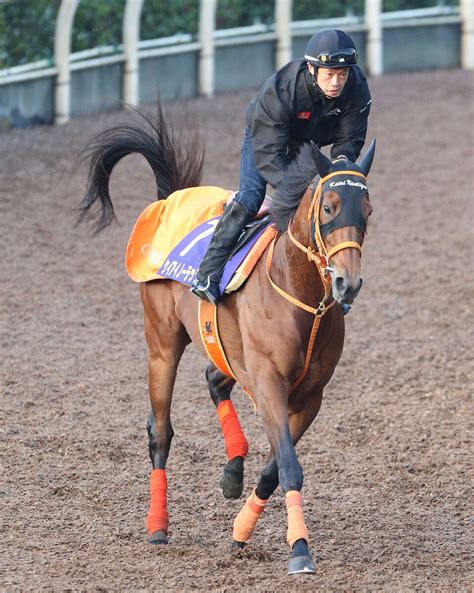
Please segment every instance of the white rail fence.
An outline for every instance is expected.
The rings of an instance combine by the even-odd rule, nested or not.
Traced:
[[[98,111],[118,106],[122,102],[134,105],[152,99],[158,88],[171,98],[199,94],[210,97],[216,91],[258,86],[272,70],[301,55],[307,40],[318,28],[342,28],[353,36],[361,54],[361,62],[371,76],[381,75],[385,71],[447,67],[460,67],[474,70],[474,0],[460,0],[459,7],[435,7],[410,11],[381,12],[382,0],[366,0],[364,18],[349,16],[336,19],[291,22],[292,0],[275,0],[275,24],[215,30],[217,0],[200,0],[199,34],[196,37],[180,34],[168,38],[140,41],[140,18],[144,0],[127,0],[123,16],[123,42],[119,47],[100,47],[71,54],[71,33],[79,0],[62,0],[56,23],[54,65],[46,60],[2,70],[0,70],[0,116],[17,118],[17,125],[35,123],[35,117],[27,117],[39,113],[39,120],[45,119],[59,124],[67,122],[72,114]],[[405,67],[403,62],[403,48],[418,57],[407,56]],[[91,77],[85,86],[83,74]],[[49,111],[50,117],[41,118],[41,114]],[[440,39],[447,47],[440,47]]]

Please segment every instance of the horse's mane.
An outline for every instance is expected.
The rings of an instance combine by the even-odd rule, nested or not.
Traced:
[[[276,190],[271,203],[270,210],[272,219],[276,227],[280,231],[285,231],[293,214],[297,209],[304,193],[311,182],[317,174],[317,171],[311,147],[309,143],[304,143],[301,147],[298,156],[289,163],[282,180],[275,189]]]

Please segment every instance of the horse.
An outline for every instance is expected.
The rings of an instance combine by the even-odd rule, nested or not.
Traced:
[[[248,445],[231,399],[231,391],[236,382],[253,395],[271,450],[256,487],[247,498],[233,525],[233,546],[240,549],[248,542],[269,499],[279,484],[285,496],[288,524],[287,538],[290,549],[288,574],[315,573],[302,507],[303,472],[294,448],[319,413],[325,387],[332,376],[342,353],[344,340],[344,306],[352,303],[361,288],[361,251],[371,207],[366,180],[375,153],[375,139],[357,164],[341,159],[330,161],[313,142],[304,144],[296,158],[289,162],[284,180],[276,189],[269,209],[277,233],[241,289],[224,297],[217,307],[219,334],[233,374],[229,377],[210,362],[206,369],[206,380],[223,430],[228,460],[219,483],[226,498],[239,498],[242,492],[244,460]],[[173,389],[180,358],[190,341],[206,357],[198,321],[198,298],[184,285],[172,280],[160,279],[141,283],[140,290],[144,313],[144,329],[148,350],[148,384],[151,409],[147,424],[152,471],[150,477],[150,504],[147,521],[150,543],[168,544],[168,523],[166,465],[174,432],[170,418]],[[176,190],[200,185],[205,150],[196,131],[186,141],[167,121],[159,104],[156,118],[140,110],[141,122],[115,126],[99,134],[85,150],[90,162],[87,189],[80,207],[79,220],[95,220],[99,232],[116,218],[109,192],[109,179],[116,163],[128,154],[137,153],[145,157],[155,174],[158,200],[164,200]]]

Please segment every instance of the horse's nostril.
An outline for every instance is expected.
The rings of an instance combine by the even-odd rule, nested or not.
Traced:
[[[337,277],[335,281],[336,290],[340,293],[344,293],[346,289],[346,285],[345,280],[343,277]]]

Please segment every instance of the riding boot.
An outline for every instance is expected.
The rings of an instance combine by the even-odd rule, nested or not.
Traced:
[[[218,302],[220,295],[219,283],[225,266],[232,251],[236,244],[238,238],[246,224],[252,219],[245,207],[236,201],[232,201],[225,209],[217,224],[209,246],[205,255],[200,265],[197,275],[190,290],[197,296],[214,304]]]

